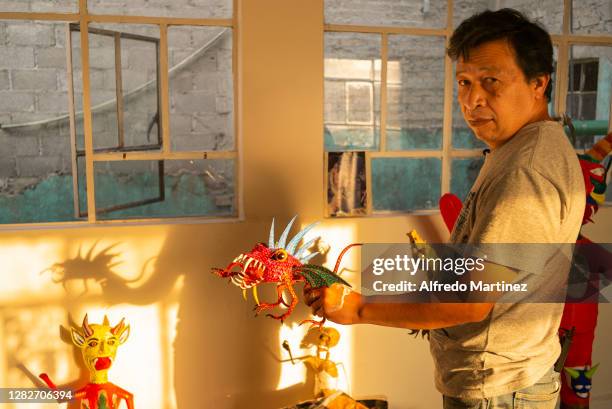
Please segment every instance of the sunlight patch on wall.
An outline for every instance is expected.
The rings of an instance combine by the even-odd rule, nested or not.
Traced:
[[[294,385],[306,382],[307,372],[306,368],[302,361],[295,358],[317,353],[315,348],[305,349],[299,347],[308,330],[308,324],[300,326],[296,323],[289,326],[284,324],[279,332],[277,354],[282,357],[280,376],[276,390],[286,389]],[[313,237],[319,236],[323,238],[318,245],[318,251],[326,252],[326,267],[333,269],[340,253],[345,246],[355,241],[355,232],[353,226],[326,226],[322,223],[309,234]],[[338,365],[339,376],[335,382],[335,388],[350,392],[351,379],[346,378],[351,373],[352,347],[352,329],[348,326],[337,325],[328,321],[324,326],[336,328],[340,334],[340,341],[335,347],[331,348],[330,359]],[[344,256],[340,269],[342,277],[351,283],[353,287],[358,289],[359,281],[359,272],[356,268],[359,264],[359,250],[352,249]],[[281,346],[286,339],[293,354],[295,364],[291,362],[289,353]],[[299,297],[302,302],[301,291],[298,291]]]
[[[280,390],[285,389],[297,384],[305,383],[306,375],[306,368],[300,360],[295,360],[295,365],[290,361],[290,357],[287,351],[282,348],[282,343],[286,340],[290,347],[294,358],[303,355],[303,351],[300,347],[300,343],[305,331],[305,326],[299,327],[297,323],[294,323],[290,326],[286,325],[282,325],[280,330],[277,354],[281,357],[282,362],[280,363],[281,367],[279,381],[276,390]]]
[[[47,261],[58,259],[57,255],[63,254],[64,246],[58,241],[49,241],[31,244],[19,240],[15,240],[9,243],[3,243],[0,247],[0,258],[2,265],[2,272],[0,276],[0,304],[20,303],[23,299],[33,299],[37,297],[52,298],[63,296],[63,289],[59,286],[49,286],[51,273],[43,271],[51,266],[52,262]]]
[[[321,246],[329,246],[327,257],[326,267],[334,269],[335,265],[340,254],[345,247],[357,241],[356,227],[354,223],[339,222],[337,225],[325,226],[320,229],[317,233],[323,238]],[[338,345],[331,350],[332,360],[338,363],[342,363],[346,374],[353,374],[352,366],[353,356],[353,327],[333,324],[329,324],[340,332],[340,340]],[[359,291],[360,281],[360,252],[359,248],[351,248],[344,256],[337,272],[347,281],[351,284],[354,290]],[[352,377],[346,379],[346,391],[350,393],[350,387],[353,383]],[[342,377],[342,370],[340,370],[340,376]],[[342,383],[338,387],[343,387]]]

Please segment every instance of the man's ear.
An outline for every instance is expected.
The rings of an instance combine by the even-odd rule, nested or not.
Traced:
[[[547,87],[550,82],[551,78],[550,74],[542,74],[533,78],[530,82],[531,86],[535,93],[537,99],[546,99],[545,95]]]
[[[72,341],[77,347],[81,348],[83,347],[85,343],[85,339],[78,331],[73,328],[71,328]]]

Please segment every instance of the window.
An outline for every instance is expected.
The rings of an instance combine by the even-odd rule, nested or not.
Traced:
[[[17,12],[0,12],[0,144],[0,225],[61,222],[84,223],[193,217],[202,218],[236,217],[238,213],[237,182],[238,159],[234,108],[236,97],[235,47],[233,5],[231,0],[181,1],[143,5],[125,0],[110,3],[98,0],[81,1],[61,0],[57,10],[41,9],[41,2],[25,1],[12,6]]]
[[[588,149],[602,137],[608,133],[608,122],[610,114],[610,83],[612,76],[612,47],[607,46],[573,45],[569,51],[569,58],[566,111],[573,121],[575,130],[574,144],[577,149]]]
[[[597,92],[598,64],[598,60],[572,60],[570,63],[568,89],[568,115],[572,118],[580,120],[591,119],[595,119]]]
[[[450,8],[445,2],[384,0],[375,2],[360,1],[348,3],[340,0],[325,0],[325,42],[324,69],[325,81],[324,144],[327,153],[327,216],[360,216],[398,212],[418,212],[436,210],[439,196],[449,191],[465,198],[483,163],[482,149],[486,146],[476,139],[463,119],[457,100],[452,61],[445,55],[445,48],[454,28],[464,19],[481,10],[514,7],[547,28],[553,40],[556,71],[553,77],[553,99],[549,105],[552,116],[567,112],[575,121],[577,150],[588,148],[609,130],[612,35],[586,36],[581,33],[603,33],[609,21],[607,2],[598,1],[596,6],[576,10],[575,4],[547,0],[537,3],[519,0],[487,1],[455,0]],[[355,162],[357,157],[365,163],[359,167],[337,165]],[[347,205],[346,197],[352,198],[353,207]],[[354,192],[363,192],[357,199]]]

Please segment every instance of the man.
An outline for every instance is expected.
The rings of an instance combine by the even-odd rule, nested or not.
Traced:
[[[577,237],[584,209],[584,185],[577,158],[560,124],[552,121],[546,108],[552,91],[551,76],[553,68],[551,39],[547,32],[515,10],[504,9],[497,11],[485,11],[466,20],[453,33],[447,53],[456,63],[458,98],[465,120],[476,136],[490,147],[490,152],[470,192],[451,235],[451,243],[485,244],[490,243],[573,243]],[[496,303],[430,304],[384,303],[351,291],[344,299],[341,288],[333,287],[324,289],[305,288],[304,296],[313,313],[341,324],[365,323],[413,329],[431,329],[430,346],[435,365],[435,385],[443,395],[444,408],[554,408],[560,386],[559,374],[552,369],[560,353],[557,332],[563,309],[563,304]],[[535,276],[564,274],[570,266],[558,257],[543,258],[537,268],[496,265],[489,262],[482,278],[491,281],[511,281],[526,271]]]

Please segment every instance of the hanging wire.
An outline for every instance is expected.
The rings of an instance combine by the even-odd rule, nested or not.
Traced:
[[[208,42],[188,56],[183,60],[168,70],[169,78],[172,78],[179,71],[187,66],[198,58],[221,38],[230,28],[223,28],[223,29],[208,41]],[[0,124],[0,129],[8,130],[17,128],[37,126],[69,119],[69,113],[48,119],[16,124],[8,124],[6,125]],[[125,98],[129,98],[141,92],[153,84],[157,82],[157,78],[144,83],[123,96]],[[95,111],[111,106],[115,103],[116,98],[114,98],[96,105],[91,108],[92,113]],[[75,116],[84,114],[82,110],[76,112]],[[149,131],[151,130],[152,126],[149,126]]]

